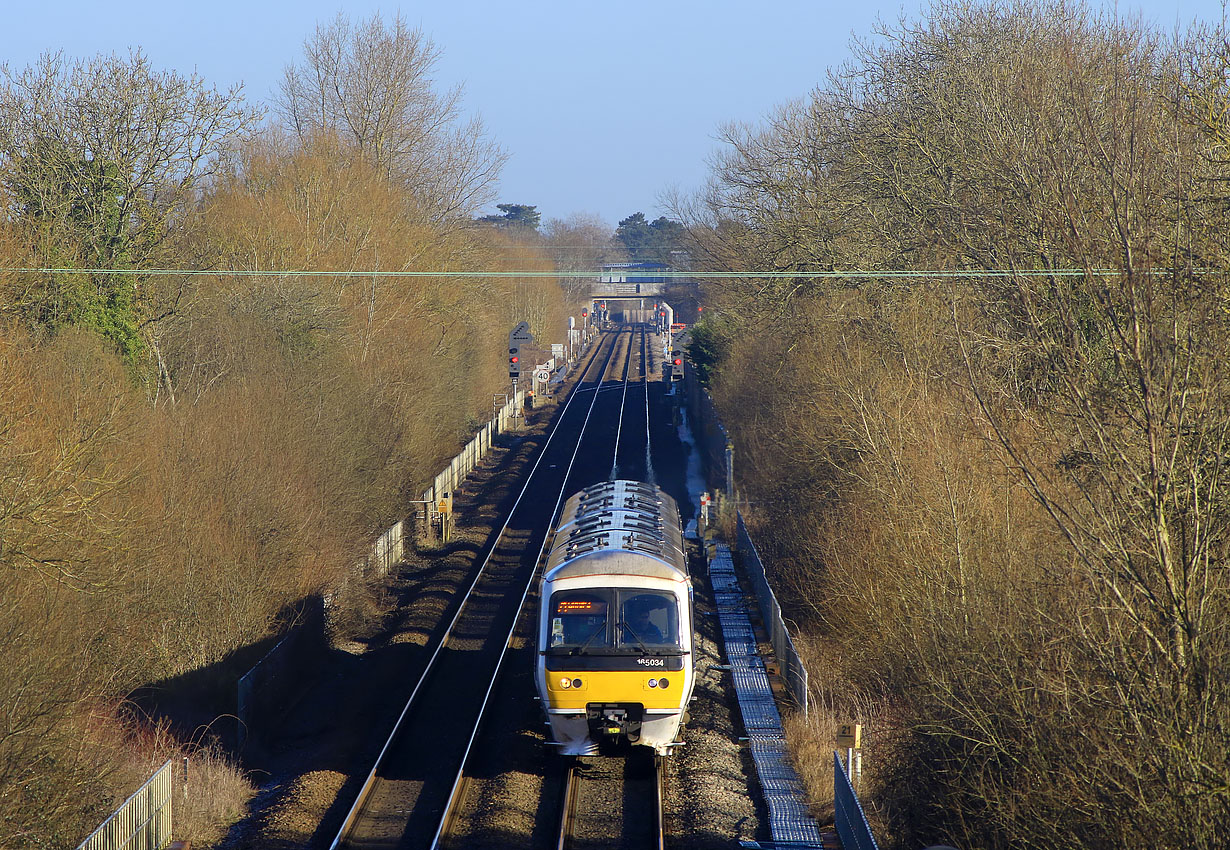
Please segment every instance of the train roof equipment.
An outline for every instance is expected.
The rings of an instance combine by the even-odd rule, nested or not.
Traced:
[[[661,573],[660,577],[687,580],[687,564],[677,506],[673,499],[654,485],[630,480],[605,481],[583,489],[568,499],[563,508],[547,563],[545,578],[549,581],[573,575],[630,573],[636,574]],[[626,555],[649,556],[629,559]]]

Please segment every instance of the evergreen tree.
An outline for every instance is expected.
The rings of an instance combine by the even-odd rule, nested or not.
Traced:
[[[503,215],[490,215],[479,218],[479,222],[490,223],[500,227],[523,227],[537,231],[540,221],[540,214],[536,209],[536,205],[508,204],[497,204],[497,208],[502,211]]]
[[[624,245],[630,257],[640,262],[659,262],[669,264],[672,251],[682,249],[685,229],[681,223],[661,216],[650,224],[642,212],[637,212],[619,222],[615,235],[616,239]]]

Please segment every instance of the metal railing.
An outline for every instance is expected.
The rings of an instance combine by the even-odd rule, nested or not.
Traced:
[[[324,641],[331,602],[326,598],[320,617],[308,619],[288,634],[239,680],[237,688],[237,716],[239,745],[241,749],[260,745],[260,732],[294,695],[294,682],[298,681],[297,671],[304,657],[311,655],[316,644]],[[429,523],[437,500],[447,493],[452,493],[490,450],[495,436],[511,428],[514,413],[525,403],[525,391],[518,391],[433,480],[431,487],[423,494],[424,512]],[[375,540],[364,558],[356,562],[353,569],[356,576],[365,574],[388,575],[404,556],[408,524],[403,520],[397,522]]]
[[[764,626],[768,632],[788,693],[804,716],[808,713],[808,674],[784,620],[781,609],[767,577],[763,562],[751,539],[741,511],[737,513],[737,546],[745,572],[753,586]],[[689,408],[692,414],[693,436],[698,442],[709,485],[716,489],[724,487],[727,497],[734,497],[732,445],[709,394],[689,380]],[[834,752],[834,797],[836,828],[843,850],[878,850],[878,846],[839,755]],[[773,846],[815,846],[806,844],[777,842]]]
[[[878,850],[877,844],[839,754],[834,751],[834,791],[835,825],[843,850]]]
[[[523,409],[526,395],[524,390],[518,390],[515,397],[509,400],[489,423],[487,423],[450,463],[434,479],[431,486],[423,493],[421,500],[430,508],[446,493],[452,493],[478,464],[490,449],[495,436],[510,429],[515,412]]]
[[[731,444],[730,437],[717,412],[711,397],[704,389],[700,388],[695,378],[695,373],[685,360],[685,373],[688,377],[687,383],[688,403],[691,419],[692,435],[700,452],[707,485],[713,491],[723,491],[728,498],[733,498],[733,472],[728,448]]]
[[[274,647],[238,680],[236,690],[237,739],[239,751],[257,752],[263,743],[263,733],[277,722],[301,695],[306,682],[305,671],[324,651],[327,644],[326,630],[327,604],[323,597],[313,596],[305,600],[296,614],[294,624],[281,638]]]
[[[172,834],[173,759],[169,759],[152,775],[150,779],[107,819],[98,829],[79,845],[78,850],[159,850],[170,843]]]
[[[368,568],[381,576],[388,575],[391,571],[401,560],[404,554],[405,524],[404,520],[396,523],[375,541],[368,558]]]
[[[736,546],[755,591],[762,619],[777,658],[782,665],[782,673],[789,695],[804,716],[808,714],[808,673],[795,647],[782,615],[781,608],[768,581],[763,563],[747,532],[742,513],[737,514],[738,533]],[[694,373],[689,372],[688,390],[693,438],[699,448],[707,482],[712,488],[723,490],[728,498],[734,498],[732,443],[709,394],[697,385]]]
[[[742,557],[745,570],[754,587],[764,625],[769,634],[775,655],[782,666],[782,674],[789,694],[805,718],[808,712],[808,674],[805,666],[795,647],[782,615],[781,608],[768,581],[762,561],[747,531],[742,514],[740,511],[737,518],[738,536],[738,550]]]

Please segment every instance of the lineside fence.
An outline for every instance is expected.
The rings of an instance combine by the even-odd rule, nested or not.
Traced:
[[[766,575],[764,565],[749,535],[741,512],[737,512],[737,539],[735,549],[754,588],[764,627],[769,636],[776,658],[782,666],[782,675],[790,698],[805,718],[808,712],[808,674],[791,638],[779,604]],[[695,379],[695,373],[688,364],[685,369],[689,418],[693,439],[700,454],[707,484],[715,492],[724,493],[726,499],[735,502],[733,490],[733,450],[728,432],[722,423],[711,398]]]
[[[433,480],[432,485],[420,496],[425,508],[424,516],[429,522],[434,508],[446,494],[452,494],[489,451],[496,436],[509,430],[513,424],[516,411],[523,410],[526,394],[525,390],[518,390],[515,396],[508,401],[462,450]]]
[[[737,513],[738,540],[737,549],[741,557],[744,568],[753,586],[765,628],[768,632],[775,656],[782,667],[781,671],[787,690],[797,707],[806,718],[808,711],[808,673],[795,647],[782,615],[781,608],[768,581],[762,561],[748,533],[742,513]]]
[[[169,760],[92,834],[78,846],[77,850],[159,850],[169,844],[172,838],[173,760]]]
[[[834,751],[834,793],[835,825],[843,850],[878,850],[878,845],[873,835],[860,802],[850,781],[848,774],[839,754]]]
[[[519,389],[515,396],[499,409],[493,419],[484,425],[471,440],[434,478],[431,484],[423,493],[420,500],[423,506],[423,517],[426,523],[432,522],[440,500],[448,494],[452,494],[478,465],[490,450],[496,437],[512,428],[516,411],[523,409],[527,393]],[[405,543],[412,523],[401,519],[375,540],[362,566],[363,571],[384,577],[401,561],[405,551]]]
[[[260,746],[260,732],[293,702],[299,691],[295,684],[303,665],[318,655],[326,640],[328,600],[315,599],[307,606],[295,626],[238,682],[236,709],[239,751],[251,752]],[[160,850],[171,841],[172,770],[168,761],[77,850]],[[423,494],[424,515],[429,523],[440,497],[454,492],[490,450],[496,436],[513,428],[515,413],[523,408],[527,392],[519,390],[446,466]],[[403,518],[376,539],[364,559],[356,565],[356,572],[387,576],[403,558],[407,536],[413,523]]]
[[[804,716],[808,713],[808,674],[787,627],[778,602],[767,577],[764,564],[750,537],[741,511],[737,511],[737,552],[745,573],[753,586],[764,626],[769,635],[789,695]],[[707,392],[696,384],[694,372],[687,370],[689,424],[701,458],[708,486],[737,505],[734,490],[733,452],[730,439]],[[844,850],[879,850],[840,755],[834,752],[834,790],[835,826]]]
[[[330,599],[308,606],[293,629],[239,680],[237,698],[238,737],[240,750],[251,754],[259,749],[261,742],[260,730],[267,728],[297,698],[303,669],[327,642]],[[430,523],[438,499],[455,490],[490,450],[496,436],[512,428],[515,413],[524,403],[526,392],[518,391],[434,479],[422,498],[425,516]],[[396,523],[375,540],[365,557],[355,565],[355,575],[372,574],[385,577],[402,560],[413,522],[404,518]]]
[[[302,694],[311,668],[323,654],[328,645],[325,602],[319,595],[306,600],[297,613],[294,624],[274,647],[238,681],[236,697],[237,743],[239,751],[250,757],[262,752],[263,732],[273,727]]]

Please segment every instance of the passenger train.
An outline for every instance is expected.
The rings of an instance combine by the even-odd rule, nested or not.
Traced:
[[[674,500],[652,484],[618,479],[591,486],[570,497],[564,505],[541,581],[537,633],[536,686],[550,726],[551,743],[568,755],[590,755],[626,745],[651,747],[661,756],[680,743],[681,730],[694,683],[694,629],[692,584],[688,574],[678,509]]]

